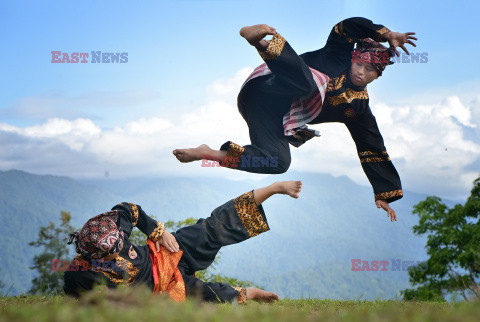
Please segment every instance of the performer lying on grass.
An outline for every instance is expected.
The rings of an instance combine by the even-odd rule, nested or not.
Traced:
[[[107,288],[115,288],[118,284],[136,285],[145,284],[155,293],[166,293],[176,301],[182,301],[187,296],[201,296],[204,301],[225,302],[237,301],[244,304],[248,299],[270,302],[278,300],[279,296],[271,292],[267,292],[254,287],[244,288],[230,286],[226,284],[204,282],[194,277],[194,273],[210,266],[221,247],[240,242],[269,230],[262,203],[274,194],[285,194],[297,199],[303,184],[299,181],[275,182],[270,186],[250,191],[214,209],[209,218],[198,220],[197,224],[181,228],[172,234],[165,230],[163,223],[154,220],[145,213],[140,206],[128,203],[122,203],[113,207],[111,211],[91,218],[80,231],[72,234],[68,244],[75,242],[77,255],[64,275],[64,290],[67,295],[79,297],[83,291],[91,290],[95,283],[106,282]],[[129,237],[135,226],[148,236],[146,246],[136,246],[131,244]]]
[[[256,47],[265,63],[256,68],[244,84],[238,96],[238,108],[248,125],[251,144],[243,146],[228,141],[221,146],[220,150],[214,150],[205,145],[190,149],[177,149],[172,152],[182,163],[205,159],[220,161],[222,166],[250,172],[276,174],[285,172],[289,168],[291,160],[289,144],[298,147],[314,136],[319,136],[318,132],[307,128],[307,124],[338,122],[345,124],[355,142],[362,167],[373,187],[377,207],[386,210],[392,221],[396,219],[396,213],[387,204],[403,197],[400,178],[388,155],[374,116],[370,109],[366,85],[379,77],[394,54],[398,45],[408,54],[405,43],[415,46],[413,32],[401,33],[393,32],[382,25],[374,24],[368,19],[358,17],[344,20],[334,26],[324,48],[298,56],[286,40],[271,27],[264,24],[241,28],[240,33],[252,46]],[[392,46],[388,49],[379,43],[386,41]],[[274,35],[271,41],[263,40],[266,35]]]

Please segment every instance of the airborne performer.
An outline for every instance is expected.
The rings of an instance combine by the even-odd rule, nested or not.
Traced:
[[[91,218],[80,231],[70,234],[69,244],[74,242],[77,255],[64,274],[64,290],[67,295],[79,297],[85,292],[93,289],[95,283],[106,283],[107,289],[115,288],[119,285],[145,285],[155,293],[164,293],[176,301],[183,301],[188,296],[196,296],[207,302],[232,302],[245,303],[249,300],[272,302],[279,299],[279,295],[253,287],[245,288],[232,286],[222,283],[205,282],[195,277],[195,272],[209,268],[221,247],[241,242],[270,230],[262,203],[274,194],[285,194],[297,199],[303,184],[299,181],[284,181],[247,192],[242,195],[227,202],[213,210],[208,218],[199,220],[196,224],[181,228],[173,233],[166,231],[164,224],[153,219],[145,213],[139,205],[124,202],[115,206],[112,210]],[[132,245],[129,238],[135,226],[148,237],[146,246]]]
[[[376,206],[385,210],[392,221],[396,220],[396,213],[388,204],[403,197],[400,178],[385,148],[382,136],[369,106],[369,97],[365,86],[381,76],[386,66],[392,64],[390,57],[400,54],[395,47],[399,47],[409,54],[404,44],[415,46],[413,32],[399,33],[361,17],[356,17],[341,21],[334,26],[324,47],[318,50],[297,55],[287,41],[271,27],[264,24],[245,27],[240,30],[240,35],[256,48],[265,63],[256,68],[243,85],[238,97],[238,107],[249,128],[251,144],[242,146],[230,141],[225,142],[217,151],[204,144],[196,148],[174,150],[173,154],[182,162],[190,162],[203,159],[219,161],[222,166],[249,172],[275,174],[287,172],[291,162],[289,144],[298,147],[310,139],[319,135],[317,131],[308,128],[307,124],[338,122],[345,124],[355,143],[362,167],[373,188]],[[383,46],[380,42],[389,42],[390,48]],[[268,35],[274,35],[270,41],[263,39]]]

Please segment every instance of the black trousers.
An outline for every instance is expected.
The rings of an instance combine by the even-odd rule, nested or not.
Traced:
[[[221,247],[241,242],[269,230],[268,223],[262,205],[256,206],[252,190],[236,198],[229,201],[213,210],[210,217],[198,220],[196,224],[182,228],[173,233],[183,253],[182,257],[178,265],[184,279],[187,296],[196,296],[200,294],[205,301],[213,301],[230,302],[238,296],[238,290],[231,286],[223,283],[216,283],[204,282],[193,276],[195,272],[210,267]]]
[[[264,58],[272,73],[251,80],[245,84],[238,96],[238,106],[248,126],[251,144],[241,147],[232,142],[228,141],[221,146],[220,150],[227,151],[227,157],[233,155],[236,159],[233,166],[225,165],[238,170],[256,173],[279,174],[287,171],[291,162],[289,142],[294,138],[288,138],[284,135],[283,122],[283,117],[289,110],[294,98],[308,97],[315,89],[316,85],[312,75],[307,65],[281,36],[275,43],[284,42],[282,52],[274,57]],[[241,149],[241,153],[231,152],[235,149]]]

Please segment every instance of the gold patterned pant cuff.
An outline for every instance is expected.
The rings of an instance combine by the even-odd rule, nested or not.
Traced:
[[[235,291],[236,289],[238,293],[237,299],[237,303],[240,304],[247,304],[247,298],[246,289],[242,287],[234,287]]]
[[[244,152],[245,148],[235,143],[231,142],[230,143],[226,155],[221,165],[224,167],[232,168],[236,168],[239,165],[241,156]]]
[[[258,206],[256,205],[253,194],[253,191],[250,191],[234,199],[235,208],[241,220],[243,225],[247,231],[249,237],[253,237],[258,235],[269,230],[269,227],[264,216]]]
[[[276,33],[273,37],[265,51],[258,51],[263,60],[273,60],[279,57],[280,56],[286,42],[286,41],[280,34]]]

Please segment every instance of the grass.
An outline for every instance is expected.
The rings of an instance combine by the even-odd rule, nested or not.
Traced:
[[[460,321],[480,321],[480,302],[446,303],[431,302],[375,301],[347,301],[308,299],[293,300],[285,299],[273,304],[261,304],[253,302],[245,306],[240,305],[200,303],[194,299],[183,303],[174,303],[164,296],[154,296],[146,290],[128,288],[106,294],[92,292],[79,301],[62,296],[44,296],[40,295],[30,296],[6,297],[0,298],[0,321],[111,321],[115,320],[128,321],[239,321],[292,321],[296,322],[305,321]]]

